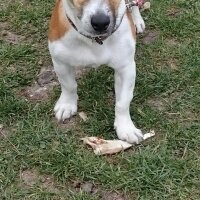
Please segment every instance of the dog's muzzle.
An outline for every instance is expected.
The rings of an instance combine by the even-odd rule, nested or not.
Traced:
[[[94,15],[93,15],[91,19],[91,24],[94,30],[100,33],[104,32],[108,29],[110,22],[110,17],[103,13],[98,13]],[[84,34],[79,31],[75,25],[67,15],[66,15],[68,20],[74,29],[82,35],[101,45],[102,45],[104,40],[106,39],[117,30],[121,23],[114,29],[110,35],[106,36],[90,37],[92,36],[86,35]],[[125,0],[125,2],[127,10],[130,10],[133,6],[137,6],[141,7],[144,3],[144,0]],[[122,23],[122,20],[121,21]]]

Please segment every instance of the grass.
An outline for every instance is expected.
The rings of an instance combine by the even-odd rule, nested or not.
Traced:
[[[38,63],[42,60],[45,66],[51,64],[47,46],[46,30],[54,0],[35,1],[15,1],[6,5],[0,0],[2,8],[0,13],[1,25],[6,23],[6,29],[14,34],[25,37],[16,44],[10,44],[4,38],[0,39],[0,123],[4,128],[0,137],[0,199],[51,199],[90,200],[102,199],[102,192],[109,191],[113,193],[117,191],[133,200],[165,199],[170,200],[196,200],[200,198],[200,148],[200,95],[200,67],[200,45],[199,41],[200,5],[198,1],[187,0],[168,1],[162,0],[153,2],[151,10],[143,13],[147,27],[146,33],[153,32],[157,34],[157,39],[149,44],[143,44],[144,36],[138,36],[137,71],[137,79],[136,88],[131,106],[131,115],[139,127],[146,131],[153,129],[158,133],[155,138],[135,147],[129,151],[115,155],[100,157],[96,156],[81,143],[79,138],[86,135],[96,135],[108,138],[117,138],[113,129],[114,111],[113,88],[113,72],[109,69],[104,67],[97,70],[92,70],[79,80],[79,110],[85,112],[90,120],[82,123],[77,116],[75,120],[75,126],[64,128],[56,123],[52,114],[52,108],[59,94],[59,87],[56,88],[49,99],[41,102],[27,101],[24,97],[19,95],[19,91],[23,88],[31,85],[39,72],[41,67]],[[20,172],[27,170],[37,170],[40,176],[53,176],[54,184],[58,185],[59,192],[53,192],[38,183],[24,187]],[[75,181],[93,183],[98,190],[96,194],[89,194],[72,190]]]

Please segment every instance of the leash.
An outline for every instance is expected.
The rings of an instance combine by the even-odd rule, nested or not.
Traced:
[[[119,27],[122,21],[121,19],[121,22],[119,24],[109,36],[102,36],[94,37],[81,33],[77,28],[70,18],[66,15],[69,22],[76,31],[82,35],[92,40],[93,41],[94,41],[100,45],[103,45],[103,41],[106,39],[116,31]],[[128,10],[130,11],[131,10],[133,6],[137,6],[141,7],[144,3],[144,0],[125,0],[125,4],[127,9]],[[122,18],[123,20],[123,17]]]
[[[142,7],[144,3],[144,0],[125,0],[125,3],[128,10],[130,10],[133,6],[137,6]]]

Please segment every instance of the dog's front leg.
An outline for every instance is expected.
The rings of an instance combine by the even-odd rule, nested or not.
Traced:
[[[116,96],[115,115],[115,119],[114,126],[116,130],[119,139],[124,140],[130,143],[138,143],[142,140],[143,136],[141,131],[140,130],[136,128],[131,119],[129,108],[130,107],[130,103],[133,97],[133,92],[135,84],[136,69],[135,62],[130,64],[125,67],[119,69],[115,69],[115,90]]]
[[[78,100],[77,91],[77,84],[75,78],[75,70],[73,67],[69,67],[57,61],[53,60],[54,68],[57,75],[59,81],[61,85],[61,93],[60,97],[57,102],[54,108],[55,115],[58,121],[64,121],[64,120],[69,118],[74,115],[77,111],[77,98]]]
[[[133,20],[137,29],[137,33],[143,33],[145,29],[145,23],[140,13],[139,7],[137,6],[133,6],[132,10]]]

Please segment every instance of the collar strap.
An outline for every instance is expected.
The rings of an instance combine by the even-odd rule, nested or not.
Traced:
[[[77,28],[70,18],[67,16],[67,18],[70,23],[75,30],[82,35],[101,45],[103,44],[103,40],[104,40],[108,37],[100,37],[102,36],[96,37],[92,37],[88,35],[82,34],[84,33],[79,32]]]

